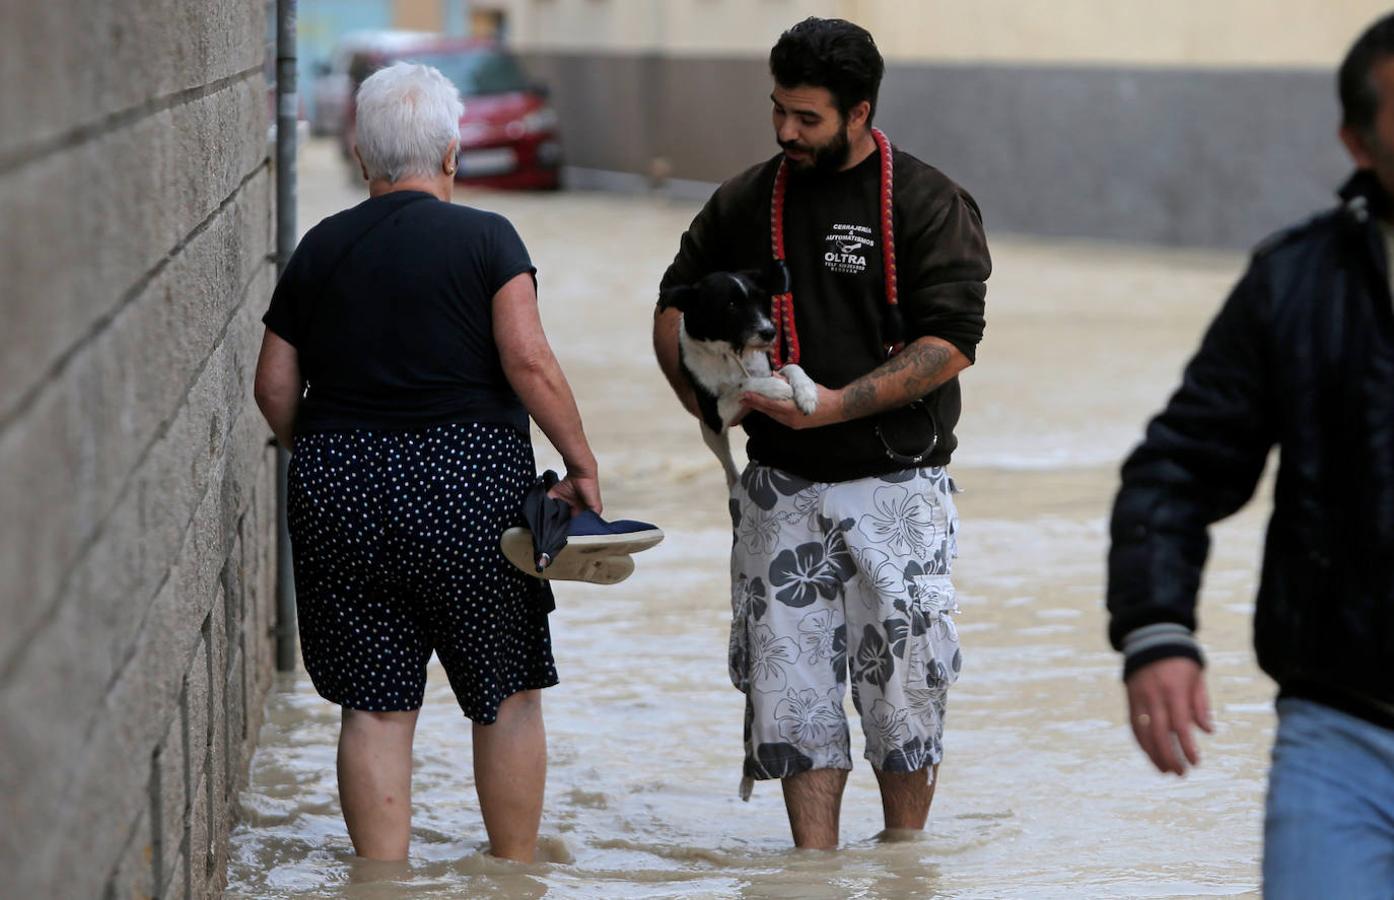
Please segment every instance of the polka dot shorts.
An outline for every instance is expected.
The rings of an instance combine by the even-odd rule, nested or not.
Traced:
[[[438,655],[464,714],[479,724],[493,723],[503,700],[515,692],[557,684],[547,619],[552,600],[544,582],[524,575],[507,563],[498,546],[503,530],[519,522],[522,497],[537,475],[529,438],[506,426],[470,422],[409,431],[364,430],[313,433],[297,437],[289,473],[289,517],[301,644],[305,665],[318,693],[333,703],[364,711],[396,711],[420,708],[424,693],[427,663],[433,651]]]

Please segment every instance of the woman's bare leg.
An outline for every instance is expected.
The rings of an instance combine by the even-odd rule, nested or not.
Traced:
[[[412,744],[418,711],[372,712],[344,708],[338,747],[338,780],[341,804],[346,824],[356,852],[361,857],[383,860],[406,859],[410,836],[411,802]]]
[[[511,695],[501,704],[497,720],[491,725],[474,724],[474,773],[480,805],[493,856],[531,863],[535,857],[546,779],[546,741],[540,690],[528,690]]]

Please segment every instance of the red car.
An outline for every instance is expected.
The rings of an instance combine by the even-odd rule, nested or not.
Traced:
[[[363,50],[354,55],[349,67],[353,93],[370,74],[382,67],[398,61],[421,63],[437,68],[459,88],[465,107],[461,117],[457,177],[458,182],[500,189],[554,189],[559,187],[562,150],[556,113],[547,100],[547,89],[528,81],[516,59],[496,43],[482,40],[437,38],[411,45]],[[357,105],[350,100],[345,121],[342,146],[351,160]]]

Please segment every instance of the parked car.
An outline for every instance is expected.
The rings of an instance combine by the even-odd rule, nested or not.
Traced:
[[[415,31],[356,31],[345,34],[337,41],[328,61],[316,65],[316,77],[311,89],[312,100],[310,126],[313,135],[339,135],[343,130],[354,87],[349,76],[349,68],[355,54],[376,49],[387,51],[393,48],[419,43],[436,37],[432,33]]]
[[[351,94],[341,143],[350,159],[356,111],[352,98],[361,82],[380,67],[399,61],[417,62],[437,68],[458,87],[465,103],[460,122],[460,145],[457,161],[457,180],[464,183],[503,189],[553,189],[559,187],[562,146],[557,116],[549,102],[547,88],[530,81],[513,55],[495,42],[485,40],[436,38],[387,49],[377,47],[354,52],[349,63]]]

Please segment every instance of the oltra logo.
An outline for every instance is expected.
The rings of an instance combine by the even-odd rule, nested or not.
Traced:
[[[830,271],[845,274],[859,274],[865,271],[867,264],[867,255],[876,247],[871,228],[861,225],[835,224],[825,239],[825,251],[823,256],[825,264]]]

